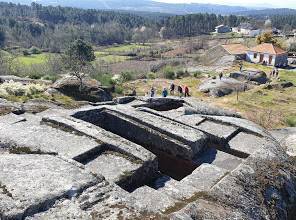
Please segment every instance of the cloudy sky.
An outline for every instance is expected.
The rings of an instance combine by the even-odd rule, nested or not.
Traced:
[[[296,0],[249,0],[155,0],[158,1],[162,2],[179,3],[189,3],[193,2],[200,3],[211,3],[216,4],[233,5],[244,6],[269,7],[291,8],[295,8],[296,10]]]

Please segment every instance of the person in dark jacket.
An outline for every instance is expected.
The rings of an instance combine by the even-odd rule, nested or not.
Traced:
[[[223,75],[222,71],[220,74],[219,72],[219,79],[222,80]]]
[[[150,96],[153,97],[155,96],[155,88],[153,87],[151,87]]]
[[[189,97],[190,96],[189,91],[188,85],[187,87],[186,85],[184,89],[185,93],[185,97]]]
[[[183,88],[180,86],[178,86],[178,91],[179,97],[182,97],[183,95]]]
[[[174,95],[175,88],[175,84],[173,82],[170,86],[170,95]]]

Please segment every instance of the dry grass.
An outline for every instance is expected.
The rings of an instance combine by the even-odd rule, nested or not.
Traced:
[[[136,88],[138,95],[144,95],[149,92],[152,86],[156,88],[157,92],[157,95],[161,95],[162,88],[168,88],[173,81],[177,85],[187,86],[190,88],[190,92],[193,97],[196,97],[220,107],[226,108],[241,113],[246,118],[268,129],[275,128],[279,128],[293,126],[293,121],[296,120],[296,87],[279,90],[268,90],[263,88],[263,86],[259,86],[244,93],[239,93],[239,100],[237,100],[236,94],[234,94],[220,98],[216,98],[210,97],[198,91],[198,87],[203,79],[192,77],[185,77],[187,78],[172,80],[162,79],[138,80],[131,82],[129,82],[123,85],[124,91],[129,92],[134,88]],[[287,80],[296,84],[296,73],[294,72],[284,70],[280,70],[280,76],[281,80]],[[245,63],[243,68],[252,68],[264,70],[266,72],[270,71],[272,67],[268,67],[254,64]],[[237,71],[239,67],[237,66],[232,67],[232,71]]]
[[[163,89],[164,88],[170,89],[169,88],[170,86],[173,81],[175,85],[179,85],[183,86],[187,85],[189,87],[191,95],[195,97],[199,97],[203,96],[203,94],[197,90],[197,88],[201,82],[200,79],[192,77],[187,77],[185,78],[172,80],[166,79],[143,79],[130,82],[124,84],[123,87],[126,92],[131,91],[134,87],[136,90],[138,95],[144,95],[149,92],[152,86],[156,89],[156,94],[160,96]]]

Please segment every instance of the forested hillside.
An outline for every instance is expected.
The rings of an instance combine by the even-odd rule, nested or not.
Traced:
[[[19,5],[4,3],[0,3],[0,28],[2,32],[5,32],[6,44],[11,46],[16,45],[24,47],[29,47],[33,45],[42,48],[47,48],[54,50],[64,47],[70,40],[77,38],[83,38],[88,41],[100,45],[116,43],[122,43],[127,40],[131,40],[132,36],[132,29],[141,26],[147,26],[155,29],[159,29],[158,24],[154,21],[140,16],[127,13],[123,13],[108,11],[87,10],[65,7],[42,6],[34,3],[30,6]],[[1,42],[1,33],[0,40]]]
[[[159,31],[162,30],[163,37],[168,38],[190,36],[212,32],[216,26],[223,23],[232,26],[237,25],[246,18],[233,16],[218,16],[214,14],[197,14],[181,16],[168,16],[156,13],[144,13],[143,16],[125,12],[104,11],[94,10],[88,10],[66,7],[43,6],[39,4],[34,3],[30,6],[19,5],[6,3],[0,3],[0,27],[2,32],[0,39],[3,43],[5,32],[5,46],[19,46],[27,48],[33,46],[35,46],[55,52],[65,47],[72,39],[82,38],[94,45],[109,45],[115,43],[121,43],[132,40],[140,42],[144,42],[153,38],[159,37]],[[145,25],[145,29],[141,28]]]
[[[173,3],[167,3],[151,0],[85,0],[81,1],[67,0],[58,0],[54,1],[50,0],[38,0],[38,3],[44,5],[51,5],[58,6],[56,5],[64,6],[81,8],[88,9],[113,10],[121,10],[138,11],[157,12],[173,14],[179,14],[179,15],[195,13],[214,13],[219,14],[228,15],[235,12],[250,10],[250,8],[237,6],[233,6],[212,4],[192,3],[188,4],[182,3],[175,4]],[[10,2],[30,5],[35,0],[6,0]]]
[[[184,37],[184,36],[188,37],[193,36],[200,34],[205,34],[209,33],[213,31],[217,25],[223,24],[228,25],[231,27],[238,26],[242,22],[249,20],[245,17],[236,16],[232,15],[228,16],[224,16],[212,14],[191,14],[193,15],[175,16],[166,19],[165,24],[164,35],[166,38],[179,37]]]
[[[274,27],[281,29],[282,29],[288,26],[292,29],[295,29],[296,27],[296,14],[292,15],[275,15],[271,16],[271,20]]]

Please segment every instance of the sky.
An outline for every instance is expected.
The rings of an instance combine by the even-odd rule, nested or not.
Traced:
[[[267,7],[288,8],[292,8],[296,9],[296,0],[248,0],[155,0],[160,2],[179,3],[193,3],[191,2],[198,3],[209,3],[213,4],[232,5],[238,6],[257,7]]]

